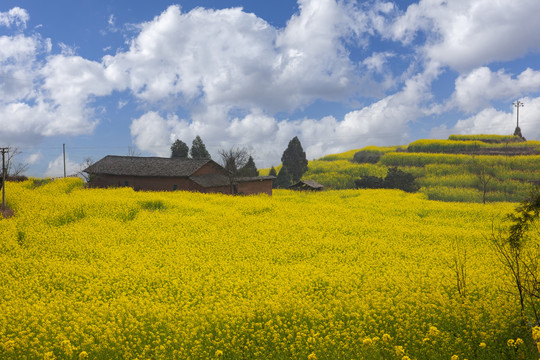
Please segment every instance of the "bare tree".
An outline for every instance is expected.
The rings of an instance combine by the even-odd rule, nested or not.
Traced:
[[[137,157],[141,155],[139,151],[137,151],[135,147],[130,145],[129,147],[128,145],[128,152],[127,156],[132,157]]]
[[[84,172],[85,169],[94,164],[95,161],[90,157],[86,157],[83,161],[80,166],[80,170],[76,172],[79,177],[80,177],[88,184],[90,183],[92,179],[92,175]]]
[[[237,194],[237,180],[240,175],[240,171],[246,164],[249,160],[250,156],[246,148],[235,148],[233,147],[228,149],[220,149],[218,152],[222,162],[222,166],[227,170],[227,175],[229,179],[230,188],[231,194]]]
[[[488,185],[495,179],[495,174],[493,170],[488,167],[488,165],[480,163],[480,161],[475,161],[473,160],[468,170],[477,177],[479,190],[482,191],[482,200],[484,205],[486,202],[487,193],[488,189]]]
[[[6,160],[6,164],[7,176],[11,178],[19,176],[22,176],[24,172],[28,171],[29,164],[24,162],[20,162],[16,161],[17,157],[23,153],[19,148],[15,147],[8,147],[8,150]]]

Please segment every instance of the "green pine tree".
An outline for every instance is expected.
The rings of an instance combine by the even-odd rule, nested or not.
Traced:
[[[190,152],[191,158],[196,159],[211,159],[211,155],[210,154],[207,150],[205,145],[199,135],[197,135],[195,139],[193,141],[192,146]]]
[[[269,176],[273,176],[277,178],[277,173],[274,167],[272,166],[269,172]],[[273,179],[272,182],[272,187],[275,188],[276,188],[276,179]]]
[[[277,176],[277,178],[274,183],[276,188],[288,188],[292,183],[291,175],[289,173],[286,167],[284,166],[283,165],[280,171]]]
[[[189,150],[189,148],[186,143],[178,139],[171,145],[171,158],[188,158]]]
[[[254,177],[259,176],[259,173],[252,157],[253,156],[249,156],[249,158],[246,164],[239,170],[240,176],[247,177]]]
[[[308,170],[308,161],[306,155],[298,138],[295,136],[289,143],[287,148],[284,152],[281,159],[284,168],[288,168],[287,169],[293,182],[298,182],[306,171]]]

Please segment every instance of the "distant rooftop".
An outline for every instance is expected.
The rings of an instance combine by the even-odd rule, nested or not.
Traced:
[[[186,177],[191,175],[207,163],[211,162],[218,166],[220,166],[212,160],[200,160],[181,158],[142,157],[122,156],[116,156],[108,155],[82,171],[92,174],[97,174],[139,176],[177,177]]]

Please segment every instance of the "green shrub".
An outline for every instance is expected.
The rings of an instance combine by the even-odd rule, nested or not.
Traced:
[[[151,211],[164,210],[167,208],[162,200],[147,200],[149,201],[144,201],[140,202],[140,206],[142,209]]]
[[[399,189],[408,192],[415,192],[420,188],[415,182],[415,177],[411,174],[394,167],[389,168],[386,176],[384,179],[376,176],[364,176],[361,178],[354,181],[357,188],[362,188],[377,189],[381,188],[392,189]]]
[[[353,158],[353,162],[360,163],[367,163],[374,164],[378,162],[382,156],[382,154],[380,153],[365,151],[359,151],[354,154]]]

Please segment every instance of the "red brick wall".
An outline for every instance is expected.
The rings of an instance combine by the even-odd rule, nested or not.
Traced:
[[[152,177],[117,176],[109,175],[95,175],[90,186],[100,188],[129,186],[136,190],[165,191],[174,191],[174,185],[177,185],[177,190],[196,191],[206,193],[219,193],[230,194],[230,186],[225,186],[204,188],[187,178]],[[245,195],[264,193],[272,196],[272,180],[254,180],[256,181],[238,183],[237,188],[238,192]]]
[[[265,193],[272,196],[272,180],[254,180],[256,181],[245,182],[239,183],[237,187],[238,188],[238,192],[247,195],[262,193]]]
[[[178,190],[200,191],[204,193],[204,189],[192,181],[187,178],[154,177],[115,176],[111,175],[97,175],[93,178],[91,186],[94,187],[120,187],[129,186],[136,190],[168,191],[173,191],[175,184]]]

